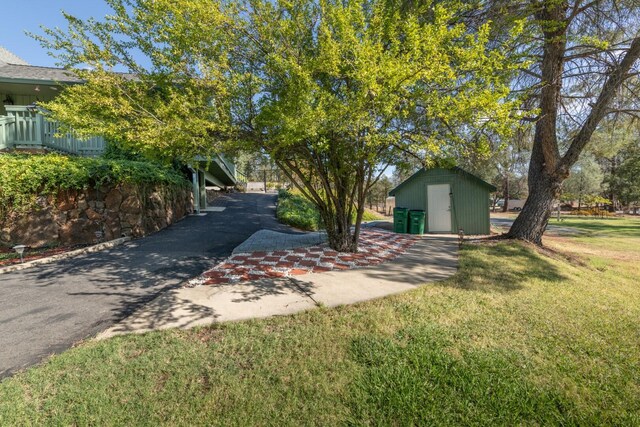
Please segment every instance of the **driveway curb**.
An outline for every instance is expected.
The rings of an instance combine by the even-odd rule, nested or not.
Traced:
[[[131,237],[123,237],[91,246],[63,253],[22,263],[0,268],[0,274],[8,273],[22,270],[39,265],[47,264],[61,260],[89,253],[96,252],[112,248],[131,240]]]

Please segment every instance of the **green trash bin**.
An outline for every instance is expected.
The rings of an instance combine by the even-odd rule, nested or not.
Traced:
[[[410,234],[424,234],[425,224],[425,219],[426,215],[424,210],[411,210],[409,214],[409,230]]]
[[[395,207],[393,213],[394,211],[394,232],[399,233],[408,233],[408,219],[409,211],[407,208],[403,208]]]

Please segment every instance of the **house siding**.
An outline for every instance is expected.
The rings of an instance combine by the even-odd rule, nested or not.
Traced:
[[[36,94],[31,94],[19,93],[11,92],[7,90],[3,90],[2,84],[0,86],[0,115],[7,115],[7,111],[1,101],[5,100],[8,96],[12,99],[14,105],[20,105],[24,106],[33,104],[37,102],[46,102],[51,101],[54,97],[53,95],[47,94],[40,95]],[[48,88],[44,87],[43,92]]]

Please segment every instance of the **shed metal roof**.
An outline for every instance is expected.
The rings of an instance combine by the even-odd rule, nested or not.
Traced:
[[[423,168],[419,170],[407,179],[401,183],[393,189],[389,191],[389,196],[395,196],[396,191],[403,187],[406,184],[416,179],[419,179],[419,176],[428,173],[433,170],[438,169],[446,169],[458,174],[462,175],[470,179],[487,188],[490,192],[494,192],[498,189],[491,184],[472,174],[466,171],[459,167],[455,167],[451,168],[439,168],[427,169]]]

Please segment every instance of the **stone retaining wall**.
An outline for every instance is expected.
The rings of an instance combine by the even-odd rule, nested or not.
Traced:
[[[61,191],[57,197],[40,197],[32,210],[22,213],[10,212],[6,217],[0,220],[0,244],[5,245],[24,244],[33,247],[58,244],[69,245],[93,243],[97,241],[96,232],[102,232],[102,240],[110,240],[124,236],[140,237],[162,229],[182,218],[193,210],[193,201],[191,188],[175,188],[164,186],[151,186],[117,185],[80,190]]]

